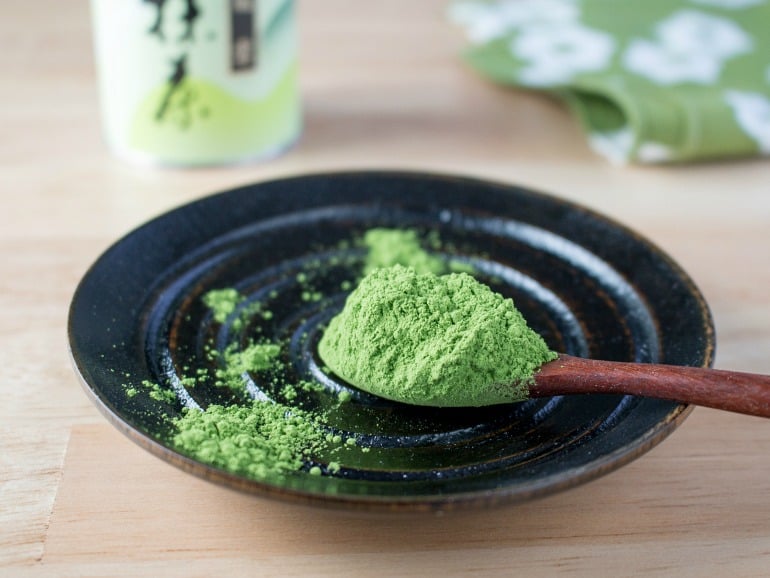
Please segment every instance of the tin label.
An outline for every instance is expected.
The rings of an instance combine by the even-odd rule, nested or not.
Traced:
[[[257,11],[256,0],[230,0],[231,42],[231,69],[235,72],[245,71],[255,69],[257,62],[257,51],[259,44],[256,38],[254,23],[257,18],[256,9]]]
[[[192,165],[224,163],[275,154],[297,138],[301,124],[297,77],[296,25],[293,0],[91,0],[97,65],[105,136],[112,148],[122,155],[148,159],[164,164]]]

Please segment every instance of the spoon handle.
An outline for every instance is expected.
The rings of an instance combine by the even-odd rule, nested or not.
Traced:
[[[535,382],[530,388],[530,396],[541,397],[569,394],[592,393],[627,394],[664,399],[763,417],[770,417],[770,376],[704,368],[640,363],[613,362],[580,358],[562,354],[555,360],[544,365],[535,376]]]

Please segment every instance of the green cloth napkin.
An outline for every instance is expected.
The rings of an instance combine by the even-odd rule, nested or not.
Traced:
[[[498,82],[549,92],[563,97],[585,128],[592,148],[614,162],[672,162],[770,153],[770,0],[461,0],[450,5],[450,18],[465,28],[470,44],[465,56],[473,67]]]

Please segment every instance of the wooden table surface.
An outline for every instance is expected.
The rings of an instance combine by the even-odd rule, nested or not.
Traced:
[[[698,408],[668,440],[627,467],[574,490],[520,506],[444,517],[363,519],[255,499],[192,478],[139,449],[109,426],[83,393],[68,359],[65,327],[68,303],[79,278],[105,247],[148,218],[211,192],[271,177],[338,168],[400,168],[457,172],[527,185],[574,200],[612,216],[654,240],[691,274],[710,303],[718,330],[717,367],[770,374],[770,164],[762,159],[675,167],[612,167],[589,150],[578,126],[559,104],[542,96],[500,88],[482,81],[456,58],[464,39],[445,21],[445,0],[366,2],[335,0],[300,3],[302,86],[307,127],[297,147],[273,162],[238,167],[190,170],[149,170],[113,159],[100,140],[87,1],[4,2],[0,24],[0,190],[6,201],[0,213],[0,306],[2,341],[0,352],[0,576],[27,576],[453,575],[614,576],[770,576],[770,421]]]

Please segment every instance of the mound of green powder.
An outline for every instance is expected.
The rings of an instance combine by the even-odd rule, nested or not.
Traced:
[[[442,260],[429,254],[422,248],[416,231],[409,229],[372,228],[365,233],[363,241],[368,250],[365,264],[364,273],[368,274],[378,268],[385,268],[397,265],[409,266],[419,273],[429,273],[440,274],[446,271],[446,265]]]
[[[419,273],[412,268],[394,267],[372,271],[350,295],[342,312],[332,319],[319,344],[319,353],[324,362],[338,375],[359,388],[382,397],[411,404],[444,407],[479,406],[520,401],[528,398],[528,387],[540,366],[556,357],[539,335],[530,329],[512,301],[503,297],[465,273],[455,273],[443,276]]]
[[[270,343],[263,344],[252,344],[242,350],[231,347],[227,348],[224,353],[225,366],[216,370],[217,385],[229,387],[235,390],[242,390],[244,385],[242,375],[247,372],[255,372],[271,368],[280,353],[280,346]]]
[[[256,401],[250,406],[210,406],[204,411],[185,409],[183,416],[173,420],[176,431],[172,439],[173,445],[181,452],[194,459],[231,472],[262,480],[284,475],[300,469],[313,453],[326,446],[325,435],[322,431],[321,417],[303,410],[275,403]]]

